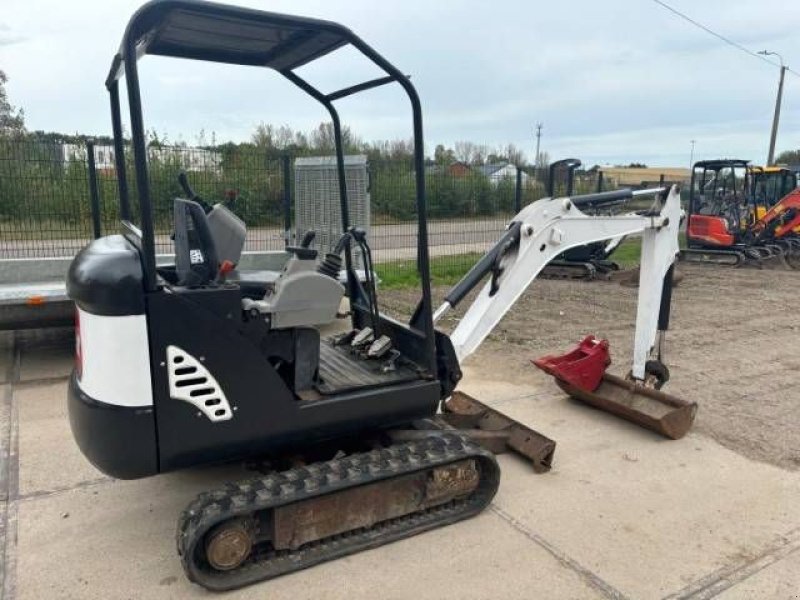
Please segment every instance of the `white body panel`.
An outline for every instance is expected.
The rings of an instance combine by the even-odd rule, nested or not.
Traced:
[[[593,242],[618,238],[642,232],[642,247],[640,280],[634,346],[633,377],[643,380],[645,364],[655,343],[664,276],[679,254],[678,235],[682,212],[677,188],[672,187],[659,216],[624,215],[620,216],[589,216],[581,212],[566,198],[552,198],[540,200],[525,207],[512,221],[522,223],[519,247],[504,257],[502,264],[503,272],[498,278],[499,290],[490,297],[491,284],[487,282],[450,337],[459,361],[472,354],[549,262],[565,250]],[[435,319],[440,318],[449,307],[445,305],[436,311]]]
[[[80,328],[80,346],[83,366],[79,384],[84,393],[99,402],[128,407],[141,407],[152,406],[153,402],[150,367],[150,358],[146,319],[146,315],[110,316],[93,315],[78,308]]]

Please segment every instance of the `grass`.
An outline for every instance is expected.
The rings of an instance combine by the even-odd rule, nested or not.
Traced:
[[[430,262],[431,279],[432,285],[452,286],[459,281],[476,262],[483,256],[477,253],[467,253],[463,254],[434,257]],[[399,260],[376,264],[375,269],[380,279],[380,288],[385,289],[395,289],[419,287],[419,279],[416,269],[416,262],[412,260]],[[625,240],[617,249],[611,258],[624,269],[636,266],[639,262],[641,244],[639,239]]]
[[[641,239],[627,239],[623,241],[612,255],[610,259],[619,264],[622,269],[629,268],[639,264],[641,252]]]
[[[453,285],[459,281],[476,262],[483,256],[477,253],[466,253],[462,254],[434,257],[430,262],[431,280],[433,285]],[[380,279],[380,287],[384,289],[392,289],[417,287],[419,283],[415,260],[398,260],[383,263],[376,265],[375,269]],[[638,237],[624,240],[611,257],[623,270],[639,265],[641,252],[641,241]],[[686,247],[685,232],[680,232],[679,237],[679,244],[682,249]]]
[[[452,285],[459,281],[469,269],[483,256],[477,253],[466,253],[462,254],[433,257],[430,262],[431,281],[433,285]],[[419,278],[417,273],[415,260],[396,260],[375,265],[375,269],[380,279],[380,288],[385,289],[392,289],[414,287],[419,286]]]

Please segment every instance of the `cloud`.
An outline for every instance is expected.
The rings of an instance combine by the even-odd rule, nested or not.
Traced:
[[[697,152],[709,158],[736,154],[756,160],[765,154],[775,97],[778,70],[719,41],[652,3],[621,0],[534,3],[527,0],[507,0],[501,9],[487,9],[485,0],[460,0],[458,6],[427,0],[350,0],[345,4],[322,0],[271,0],[268,9],[343,22],[405,73],[409,73],[422,98],[427,147],[468,139],[491,146],[513,142],[532,156],[534,151],[533,124],[544,122],[542,148],[555,158],[573,154],[589,162],[644,162],[667,165],[688,163],[689,139],[697,139]],[[13,104],[24,107],[29,128],[100,134],[109,132],[108,99],[102,84],[129,17],[142,0],[70,0],[3,0],[3,23],[0,27],[0,62],[12,81],[9,90]],[[324,111],[273,72],[149,56],[140,63],[146,126],[192,141],[200,130],[215,132],[217,140],[245,140],[261,120],[305,130],[327,117]],[[785,0],[732,4],[727,0],[671,0],[675,7],[753,50],[765,48],[782,53],[788,64],[800,72],[800,57],[789,33],[800,29],[800,11],[785,11]],[[409,137],[410,105],[397,86],[389,86],[340,102],[342,119],[366,140]],[[326,92],[375,75],[361,56],[344,53],[305,68],[302,73]],[[792,147],[800,137],[800,77],[787,76],[778,148]],[[264,0],[235,0],[240,4],[263,9]]]
[[[25,41],[29,38],[19,33],[15,33],[10,26],[4,23],[0,23],[0,47],[7,46]]]

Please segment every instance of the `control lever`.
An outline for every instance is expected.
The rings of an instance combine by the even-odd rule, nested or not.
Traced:
[[[310,248],[312,243],[315,239],[316,235],[315,231],[309,229],[304,235],[300,243],[300,248]]]
[[[181,170],[178,175],[178,182],[188,199],[197,203],[202,207],[203,210],[207,215],[213,208],[198,195],[194,191],[189,184],[187,175],[185,171]]]

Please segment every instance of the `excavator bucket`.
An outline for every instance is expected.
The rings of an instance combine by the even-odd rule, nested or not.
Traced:
[[[692,426],[698,405],[645,386],[640,383],[615,376],[604,371],[611,362],[606,340],[597,340],[592,336],[588,336],[572,352],[559,356],[546,356],[532,361],[534,365],[553,376],[561,389],[574,398],[620,417],[672,439],[678,439],[684,436]]]

